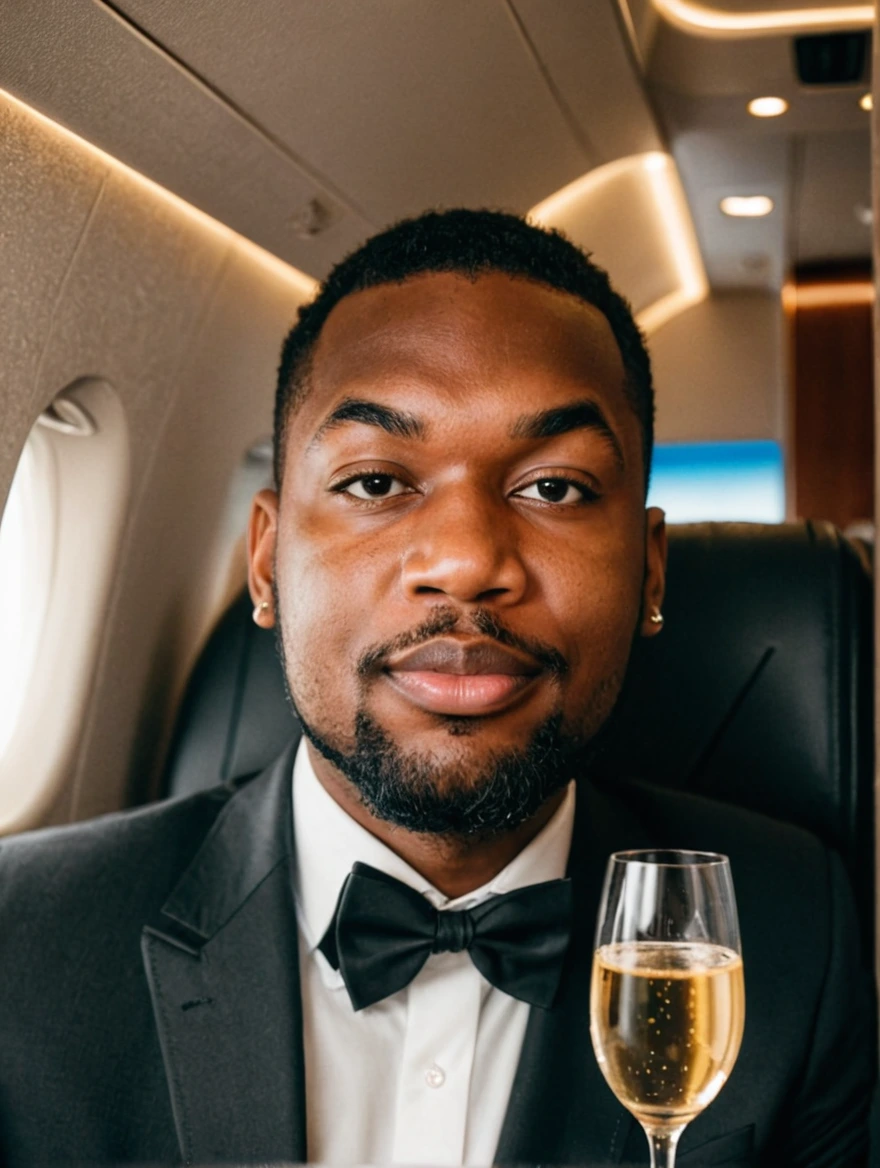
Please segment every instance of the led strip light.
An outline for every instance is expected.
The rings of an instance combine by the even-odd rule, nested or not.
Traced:
[[[110,169],[134,181],[155,196],[167,202],[216,234],[221,236],[295,286],[304,297],[311,297],[317,288],[317,282],[312,278],[167,189],[14,96],[0,88],[0,101],[26,112],[28,116],[52,130],[59,138],[87,151]]]
[[[788,311],[805,308],[818,308],[860,304],[867,305],[873,304],[875,297],[875,290],[870,280],[850,280],[850,281],[797,284],[787,283],[783,289],[783,304]]]
[[[876,9],[870,4],[776,10],[768,9],[743,12],[724,11],[688,0],[652,0],[656,10],[672,24],[687,32],[710,37],[739,37],[753,35],[776,35],[802,32],[843,31],[872,27]]]

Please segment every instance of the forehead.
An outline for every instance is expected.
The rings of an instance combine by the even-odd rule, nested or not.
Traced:
[[[311,360],[308,395],[300,411],[302,424],[308,428],[342,397],[367,387],[401,394],[422,398],[426,389],[467,398],[517,386],[534,393],[539,384],[549,397],[587,391],[615,414],[625,411],[635,425],[624,391],[624,366],[608,320],[598,309],[568,294],[528,280],[491,272],[472,280],[458,274],[435,273],[418,276],[399,284],[383,285],[347,296],[330,312]],[[522,407],[513,394],[510,408]],[[553,403],[533,400],[533,408]]]

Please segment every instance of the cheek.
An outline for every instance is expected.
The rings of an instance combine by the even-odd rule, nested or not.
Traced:
[[[620,538],[592,545],[588,550],[557,558],[545,587],[548,605],[555,611],[558,626],[565,631],[567,657],[571,665],[571,677],[574,688],[590,688],[603,680],[622,674],[628,659],[639,618],[643,571],[641,542]]]
[[[370,616],[378,611],[382,566],[361,540],[341,539],[323,529],[317,533],[307,521],[286,525],[278,547],[276,573],[288,683],[297,706],[304,718],[327,738],[339,741],[350,739],[360,696],[356,667],[361,653],[380,637],[371,636]]]
[[[342,589],[331,557],[299,538],[295,530],[279,553],[276,564],[276,579],[279,599],[281,624],[289,686],[297,707],[305,719],[327,737],[335,736],[351,723],[358,696],[354,665],[356,654],[353,648],[358,612],[362,610],[356,594],[358,573],[352,572],[350,581]]]

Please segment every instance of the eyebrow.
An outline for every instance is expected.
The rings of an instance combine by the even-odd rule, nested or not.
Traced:
[[[423,438],[425,433],[424,424],[416,417],[408,413],[367,400],[350,398],[342,401],[321,424],[315,434],[310,445],[314,445],[321,441],[328,432],[344,424],[353,422],[377,427],[392,435],[407,438]]]
[[[511,437],[536,440],[552,438],[580,429],[596,430],[611,446],[619,466],[624,466],[623,452],[618,438],[601,409],[595,402],[586,399],[563,406],[519,417],[511,429]]]

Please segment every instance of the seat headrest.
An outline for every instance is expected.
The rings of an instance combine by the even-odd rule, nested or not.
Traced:
[[[737,804],[810,829],[851,860],[871,835],[870,796],[873,783],[872,614],[871,576],[866,557],[830,524],[811,521],[780,525],[706,523],[671,528],[663,634],[637,642],[601,769],[604,778],[623,773]]]
[[[273,632],[258,628],[252,618],[253,605],[246,588],[229,607],[207,640],[191,676],[179,714],[167,768],[165,789],[169,795],[188,795],[234,778],[259,772],[285,748],[299,727],[287,700],[285,682]]]
[[[733,802],[808,828],[840,851],[860,885],[870,888],[873,765],[872,616],[870,571],[864,556],[829,524],[813,521],[780,525],[700,524],[671,527],[664,631],[659,637],[638,641],[600,772],[605,781],[623,774]],[[196,668],[183,707],[168,770],[168,791],[178,795],[263,768],[287,742],[297,726],[288,707],[273,635],[252,624],[250,599],[244,593],[225,615],[209,641]]]

